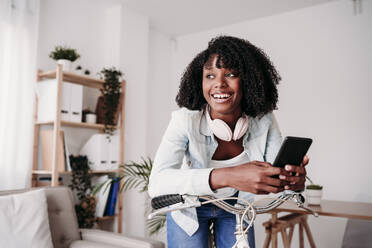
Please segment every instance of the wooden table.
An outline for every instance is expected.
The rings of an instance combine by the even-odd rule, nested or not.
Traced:
[[[327,216],[339,217],[361,219],[368,220],[372,220],[372,203],[352,202],[342,201],[326,200],[322,200],[320,205],[309,205],[305,204],[305,206],[315,211],[320,215]],[[289,202],[286,202],[271,212],[277,213],[282,212],[287,212],[305,214],[309,214],[309,212],[303,209],[296,206],[295,203]]]
[[[315,245],[308,225],[306,220],[307,216],[310,212],[296,206],[295,202],[286,202],[269,213],[273,214],[271,219],[263,224],[265,226],[267,234],[264,247],[269,247],[270,241],[273,248],[277,248],[277,233],[281,231],[284,247],[289,247],[292,237],[294,225],[299,224],[300,246],[302,248],[304,244],[303,235],[303,229],[305,229],[311,247],[315,247]],[[321,216],[328,216],[350,218],[368,220],[372,220],[372,203],[352,202],[328,200],[322,200],[320,205],[309,205],[305,204],[305,206],[317,212]],[[293,214],[278,218],[278,212],[288,212]],[[287,233],[286,228],[289,228],[289,233]]]

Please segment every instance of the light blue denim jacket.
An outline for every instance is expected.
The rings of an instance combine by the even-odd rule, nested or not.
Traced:
[[[200,111],[192,111],[185,108],[182,108],[173,112],[171,120],[161,142],[155,157],[152,171],[150,176],[149,189],[149,196],[154,197],[159,195],[170,194],[209,195],[214,194],[209,184],[209,176],[213,168],[209,168],[209,164],[218,145],[218,143],[208,125],[204,110]],[[260,118],[250,118],[249,127],[243,138],[243,147],[250,161],[266,161],[272,163],[280,147],[282,141],[282,137],[280,131],[273,113],[270,113]],[[198,228],[198,223],[195,208],[172,212],[172,216],[176,223],[187,233],[191,236]],[[248,200],[253,198],[253,194],[240,191],[239,196]]]

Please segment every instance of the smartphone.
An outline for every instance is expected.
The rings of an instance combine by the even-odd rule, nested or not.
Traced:
[[[312,143],[312,139],[308,138],[287,136],[283,142],[277,155],[272,166],[284,168],[284,166],[288,164],[293,165],[298,165],[298,166],[302,163],[303,159]]]

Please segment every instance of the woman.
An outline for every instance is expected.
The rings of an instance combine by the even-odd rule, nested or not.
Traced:
[[[172,113],[172,118],[162,140],[156,155],[150,179],[149,191],[150,197],[165,194],[215,195],[219,197],[236,196],[252,201],[255,194],[264,194],[281,192],[285,189],[300,190],[304,188],[306,170],[302,167],[289,165],[282,169],[271,165],[282,142],[282,138],[276,121],[272,112],[276,107],[278,95],[276,86],[280,80],[279,75],[269,59],[261,50],[245,40],[227,36],[221,36],[210,40],[207,49],[198,54],[188,66],[181,80],[180,88],[176,100],[181,109]],[[235,216],[208,204],[198,208],[172,212],[167,215],[167,231],[168,247],[207,247],[208,229],[210,221],[214,222],[216,247],[231,247],[235,242]],[[254,248],[254,232],[252,227],[248,234],[249,246]],[[308,164],[308,158],[304,157],[303,165]],[[273,178],[274,175],[279,175],[279,179]]]

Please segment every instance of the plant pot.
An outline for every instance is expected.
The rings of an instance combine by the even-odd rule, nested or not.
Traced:
[[[101,95],[98,99],[97,101],[96,108],[95,112],[97,116],[96,121],[96,123],[103,124],[105,123],[105,115],[106,111],[104,107],[105,103],[104,102],[104,96]],[[114,114],[114,119],[112,124],[110,125],[116,126],[118,122],[119,118],[119,115],[121,110],[121,106],[123,98],[123,94],[121,92],[118,105],[116,110]]]
[[[96,115],[94,114],[86,114],[86,123],[96,123]]]
[[[320,189],[306,189],[306,202],[310,205],[320,205],[323,191]]]
[[[71,71],[72,67],[72,62],[69,60],[63,59],[59,59],[61,60],[57,60],[57,64],[61,64],[62,66],[62,70],[67,72],[70,71]]]

